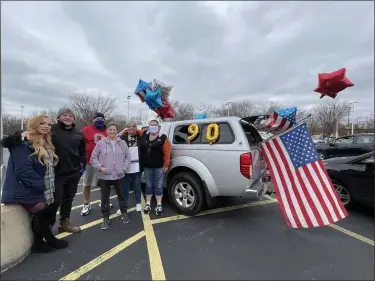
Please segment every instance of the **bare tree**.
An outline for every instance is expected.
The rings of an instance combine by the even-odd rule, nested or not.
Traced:
[[[51,107],[51,109],[39,111],[40,112],[36,111],[30,114],[27,118],[28,120],[38,115],[44,115],[48,116],[51,120],[52,122],[56,123],[57,121],[57,114],[58,110],[56,109],[52,109]]]
[[[87,125],[91,123],[94,115],[97,111],[103,113],[106,117],[106,119],[116,119],[119,114],[117,106],[117,99],[113,96],[91,95],[87,93],[77,93],[70,94],[69,100],[70,106],[76,115],[77,121],[83,123],[81,124]]]
[[[337,121],[339,124],[347,115],[349,108],[349,104],[346,102],[341,102],[337,99],[326,99],[321,101],[313,108],[314,117],[314,121],[317,126],[319,126],[323,134],[323,137],[329,137],[335,130]]]
[[[246,117],[257,114],[257,108],[251,101],[245,100],[242,101],[237,101],[233,102],[228,105],[224,105],[220,108],[216,109],[217,115],[220,116],[227,116],[229,112],[230,117],[231,116],[236,116],[241,118]]]
[[[15,116],[7,113],[3,113],[3,117],[2,115],[3,121],[3,131],[4,135],[7,135],[12,134],[21,129],[21,120]]]
[[[281,103],[273,101],[267,101],[265,102],[259,106],[258,105],[257,112],[259,114],[270,114],[275,110],[281,108],[283,108],[283,105]]]
[[[174,119],[174,120],[178,121],[181,120],[189,120],[194,119],[196,112],[196,110],[192,104],[186,103],[180,103],[177,101],[170,101],[171,104],[174,109],[175,114]]]

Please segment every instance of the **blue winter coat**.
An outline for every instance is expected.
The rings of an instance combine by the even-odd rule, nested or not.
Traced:
[[[1,202],[5,204],[10,204],[14,203],[21,204],[35,204],[42,201],[45,201],[44,193],[45,187],[44,179],[45,171],[45,167],[33,156],[30,155],[35,151],[28,140],[21,140],[20,132],[5,138],[1,141],[1,145],[9,150],[10,153],[6,173],[6,175],[3,187]]]

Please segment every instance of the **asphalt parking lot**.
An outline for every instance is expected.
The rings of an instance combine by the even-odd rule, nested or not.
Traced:
[[[83,194],[77,194],[71,220],[83,228],[81,233],[72,235],[65,233],[58,235],[71,243],[69,248],[48,254],[31,254],[25,261],[0,275],[2,280],[173,280],[283,280],[337,280],[374,280],[374,219],[373,210],[356,209],[349,211],[349,217],[336,225],[322,228],[297,230],[287,228],[276,201],[270,196],[254,204],[230,198],[220,199],[215,209],[207,211],[195,217],[189,218],[180,215],[165,201],[163,218],[158,218],[153,214],[147,216],[130,209],[131,224],[123,225],[117,215],[112,216],[110,228],[105,231],[100,230],[101,214],[98,206],[100,194],[98,189],[92,193],[93,209],[89,216],[84,217],[80,215]],[[117,211],[117,198],[111,200],[114,205],[113,214]],[[130,196],[129,206],[134,208],[134,197]]]

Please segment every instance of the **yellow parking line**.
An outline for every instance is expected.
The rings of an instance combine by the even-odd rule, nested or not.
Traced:
[[[147,244],[148,253],[150,265],[152,280],[166,280],[165,274],[158,246],[155,234],[153,227],[151,223],[150,216],[145,214],[142,211],[142,216],[146,238]],[[141,199],[143,207],[145,205],[145,201],[142,193]]]
[[[89,223],[85,224],[81,226],[80,225],[81,230],[84,230],[92,227],[99,224],[103,221],[102,217],[101,219],[96,220]],[[55,237],[59,239],[64,238],[73,234],[73,233],[64,232],[57,235]],[[109,219],[113,219],[114,218],[119,217],[119,215],[115,214],[114,214],[110,216]],[[132,212],[136,209],[133,207],[128,209],[128,213]]]
[[[122,251],[140,239],[145,236],[145,231],[142,231],[137,234],[126,240],[120,244],[91,261],[76,270],[65,276],[60,279],[61,280],[76,280],[83,275],[88,272],[92,270],[98,266],[114,256]]]
[[[72,210],[79,209],[79,208],[83,208],[84,204],[80,204],[82,205],[79,205],[72,207]],[[101,200],[96,200],[89,203],[92,205],[100,203]],[[111,196],[110,199],[117,198],[117,195],[113,195],[115,196]],[[61,213],[59,211],[58,210],[57,214]]]
[[[341,232],[358,240],[368,244],[374,247],[375,247],[375,242],[372,240],[356,233],[344,228],[339,226],[335,224],[331,224],[327,226],[330,227]],[[265,194],[265,197],[273,198]],[[273,199],[276,201],[277,203],[277,199]]]
[[[276,203],[275,199],[271,197],[271,199],[266,200],[262,201],[252,202],[244,204],[233,206],[219,208],[208,210],[205,211],[194,216],[189,216],[179,215],[168,217],[157,219],[151,220],[150,223],[152,224],[156,224],[174,221],[184,219],[203,216],[229,211],[246,208],[265,205],[270,204]]]
[[[327,225],[330,227],[341,232],[354,238],[370,245],[374,247],[375,245],[374,241],[370,239],[358,234],[344,228],[334,224],[330,224],[332,225]]]

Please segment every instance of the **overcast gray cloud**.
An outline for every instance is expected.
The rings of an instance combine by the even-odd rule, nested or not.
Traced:
[[[330,72],[346,66],[348,78],[356,85],[340,93],[340,99],[360,101],[355,107],[358,114],[372,114],[374,109],[374,2],[182,2],[173,1],[165,2],[16,2],[1,2],[1,21],[2,89],[5,111],[18,114],[21,103],[29,113],[39,108],[56,108],[65,103],[68,95],[77,90],[99,91],[103,93],[117,95],[120,104],[125,108],[127,95],[132,94],[132,114],[136,114],[140,108],[146,108],[133,93],[139,78],[151,81],[153,77],[175,86],[171,94],[171,99],[195,103],[201,102],[218,104],[236,100],[249,99],[258,102],[266,100],[277,100],[287,106],[309,107],[319,101],[319,94],[312,92],[317,84],[317,73]]]

